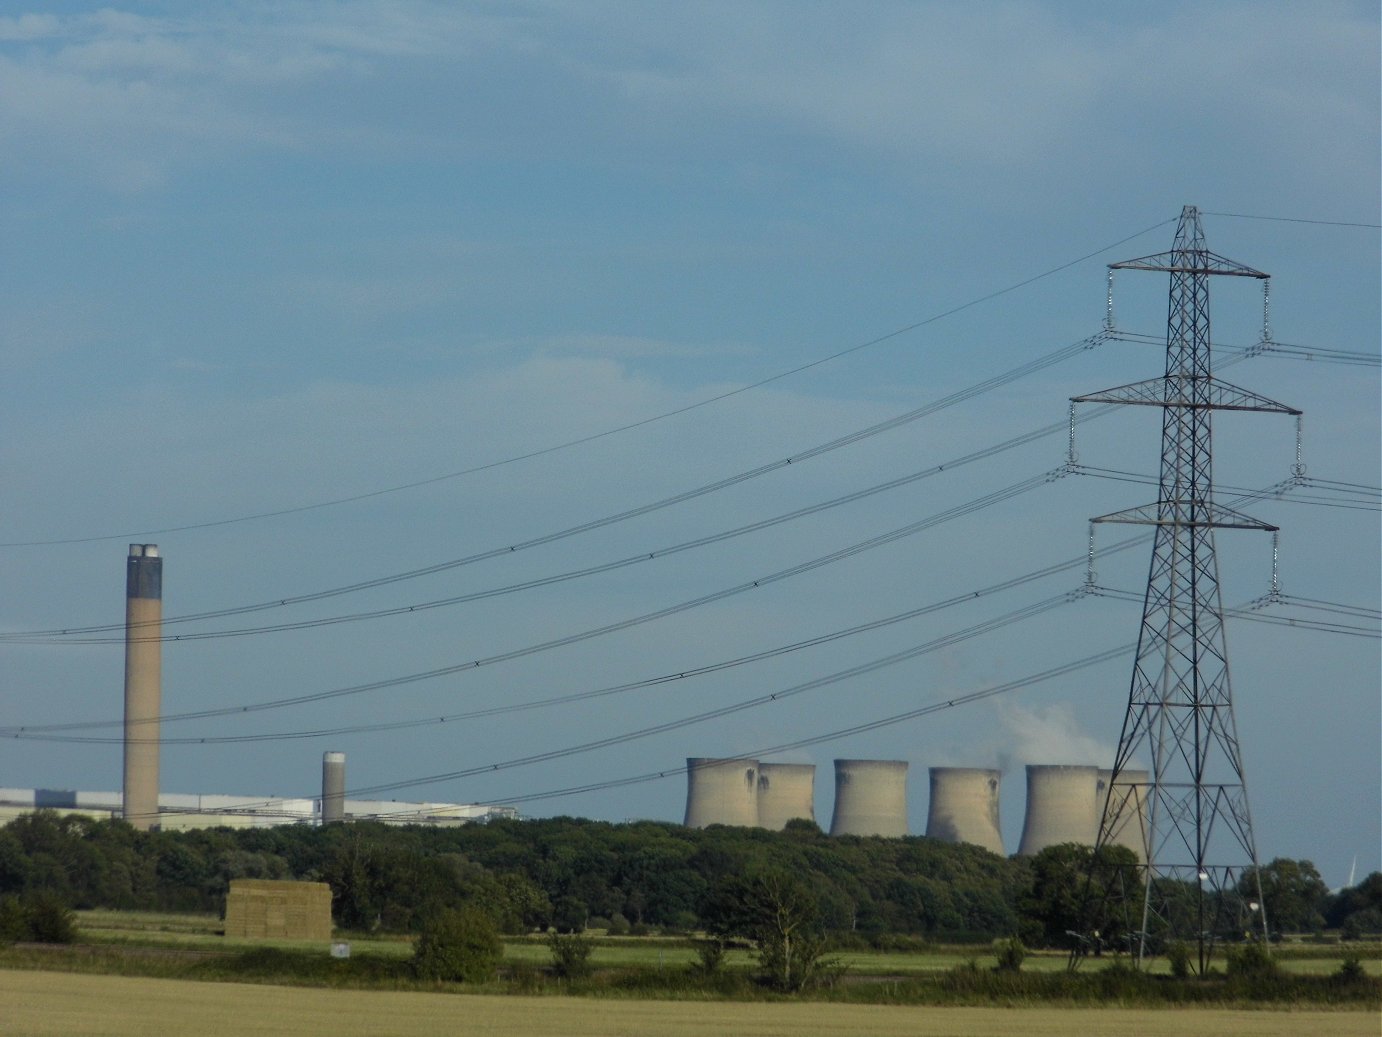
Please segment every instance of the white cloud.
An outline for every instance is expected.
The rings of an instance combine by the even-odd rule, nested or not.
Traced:
[[[541,78],[543,104],[577,106],[580,123],[539,127],[567,148],[599,150],[605,143],[652,154],[701,138],[703,152],[752,171],[756,159],[736,144],[747,136],[770,151],[803,135],[890,160],[904,158],[922,178],[951,165],[1034,175],[1042,169],[1146,168],[1152,151],[1192,148],[1199,134],[1223,132],[1222,112],[1239,113],[1245,161],[1264,159],[1323,177],[1322,151],[1355,163],[1376,150],[1346,131],[1377,110],[1370,23],[1348,6],[1263,5],[1173,9],[1156,20],[1075,15],[1060,6],[1023,4],[901,4],[858,10],[827,7],[697,7],[639,19],[621,5],[580,9],[535,6],[493,15],[450,6],[346,4],[224,9],[212,15],[153,18],[114,10],[63,19],[33,13],[0,21],[0,38],[11,43],[0,73],[6,103],[0,134],[19,138],[40,157],[50,149],[126,189],[157,184],[168,172],[246,147],[331,146],[381,155],[401,146],[416,153],[461,148],[486,137],[513,139],[534,117],[532,96],[513,96],[509,113],[490,110],[504,94],[474,94],[472,75],[504,73],[516,85]],[[400,94],[399,119],[321,105],[320,92],[351,91],[367,84],[370,95]],[[436,119],[433,104],[450,113],[447,135],[404,129],[412,118]]]
[[[63,23],[57,16],[30,13],[14,17],[0,17],[0,42],[24,42],[38,40],[57,35],[61,30]]]

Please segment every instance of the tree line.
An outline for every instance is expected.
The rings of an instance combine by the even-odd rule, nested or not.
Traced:
[[[502,932],[578,932],[590,926],[616,932],[722,930],[741,883],[755,876],[788,876],[808,892],[815,929],[885,943],[891,936],[962,942],[1018,935],[1029,945],[1060,944],[1070,922],[1088,847],[1055,846],[1032,858],[1004,858],[973,846],[917,837],[894,839],[826,836],[813,822],[795,821],[783,832],[715,826],[701,830],[652,821],[617,824],[566,817],[495,821],[458,827],[390,826],[372,822],[266,828],[141,832],[124,823],[35,811],[0,827],[0,895],[43,893],[60,897],[72,907],[221,912],[230,881],[239,877],[323,881],[332,887],[334,921],[346,930],[416,932],[439,911],[470,905],[486,912]],[[1350,936],[1382,931],[1382,872],[1332,896],[1310,862],[1279,859],[1262,868],[1264,905],[1273,929],[1288,933],[1338,927]]]

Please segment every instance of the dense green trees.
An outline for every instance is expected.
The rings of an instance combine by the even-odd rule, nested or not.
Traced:
[[[710,897],[749,877],[781,872],[808,888],[820,931],[866,939],[897,933],[930,939],[982,941],[1019,934],[1029,945],[1064,944],[1073,924],[1088,847],[1054,847],[1029,860],[1001,858],[976,847],[913,837],[899,839],[828,837],[812,824],[795,823],[783,832],[713,826],[701,831],[655,821],[616,825],[563,817],[442,828],[394,827],[369,822],[265,829],[143,833],[121,822],[100,822],[39,811],[0,827],[0,895],[46,890],[76,908],[98,907],[214,911],[221,909],[230,881],[240,877],[293,878],[330,883],[336,923],[346,929],[416,931],[439,912],[468,905],[483,910],[501,933],[557,928],[576,933],[593,917],[627,919],[633,928],[702,929]],[[1271,925],[1347,924],[1362,933],[1382,928],[1382,874],[1330,899],[1310,863],[1278,860],[1262,870]]]
[[[1323,909],[1329,890],[1311,861],[1278,858],[1257,870],[1268,925],[1273,931],[1294,933],[1313,931],[1324,927]],[[1245,897],[1254,897],[1257,886],[1250,871],[1239,883],[1239,893]]]
[[[1356,886],[1342,890],[1330,897],[1324,908],[1326,924],[1338,928],[1346,938],[1356,939],[1365,935],[1382,933],[1382,872],[1373,872]]]
[[[1135,854],[1123,846],[1104,846],[1096,862],[1091,846],[1069,843],[1048,847],[1025,862],[1031,874],[1021,901],[1023,941],[1031,945],[1068,946],[1071,933],[1097,934],[1102,944],[1118,948],[1130,929],[1135,929],[1140,919],[1127,915],[1128,905],[1141,905],[1142,895]]]

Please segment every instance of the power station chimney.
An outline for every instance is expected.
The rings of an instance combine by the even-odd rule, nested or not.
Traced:
[[[758,825],[758,761],[751,759],[687,758],[688,793],[684,824],[689,827],[703,828],[713,824],[753,827]]]
[[[1000,771],[990,769],[947,767],[931,767],[930,772],[930,794],[926,835],[930,837],[953,843],[968,843],[979,846],[1001,856],[1004,852],[999,825]]]
[[[162,561],[156,544],[130,544],[127,561],[123,784],[123,817],[136,828],[147,831],[158,827],[159,754],[161,694],[161,621]]]
[[[835,800],[830,835],[846,835],[900,837],[907,835],[906,785],[908,761],[872,760],[836,760],[835,764]]]
[[[789,820],[800,818],[814,822],[814,782],[815,766],[811,764],[761,763],[759,767],[758,786],[758,825],[769,830],[783,830]]]
[[[1135,853],[1140,863],[1146,863],[1147,843],[1149,833],[1146,806],[1146,791],[1151,778],[1147,770],[1122,770],[1117,784],[1112,784],[1113,771],[1101,769],[1098,773],[1096,796],[1096,824],[1101,824],[1111,785],[1113,798],[1110,806],[1117,820],[1106,842],[1127,847]]]
[[[322,764],[322,782],[321,819],[323,824],[344,821],[345,783],[345,753],[336,751],[324,752]]]
[[[1049,846],[1070,842],[1091,845],[1096,841],[1099,813],[1096,803],[1098,768],[1091,766],[1053,765],[1028,765],[1026,815],[1018,855],[1032,856]]]

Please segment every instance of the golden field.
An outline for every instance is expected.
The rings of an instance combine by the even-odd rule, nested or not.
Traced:
[[[253,1037],[282,1034],[297,1037],[469,1037],[473,1035],[521,1035],[535,1037],[689,1037],[711,1033],[731,1037],[980,1037],[1019,1034],[1023,1037],[1063,1037],[1073,1033],[1127,1037],[1356,1037],[1376,1037],[1382,1030],[1382,1014],[1370,1011],[1256,1011],[1200,1009],[1023,1008],[1019,1009],[908,1007],[806,1003],[671,1002],[295,988],[60,973],[0,970],[0,1032],[7,1037],[154,1037],[160,1035],[211,1037]]]

